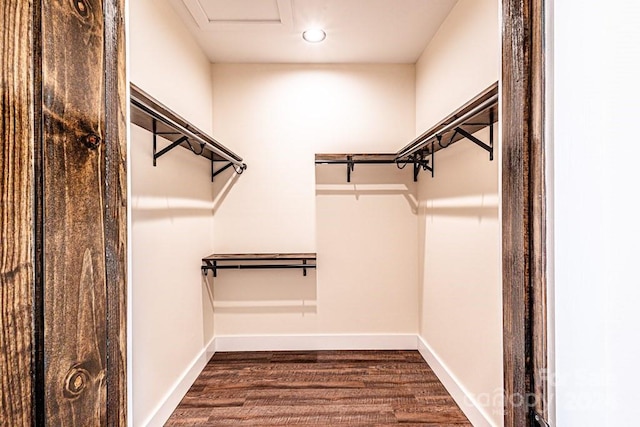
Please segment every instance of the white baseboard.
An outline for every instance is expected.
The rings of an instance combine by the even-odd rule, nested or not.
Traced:
[[[370,335],[287,335],[265,336],[216,336],[215,341],[215,351],[219,352],[248,351],[295,351],[328,350],[417,350],[417,336],[413,334],[372,334]]]
[[[427,343],[419,336],[417,338],[418,346],[418,350],[424,359],[429,365],[438,378],[461,409],[474,427],[495,427],[495,425],[469,392],[460,383],[456,376],[451,373],[447,366],[437,355]]]
[[[254,351],[295,351],[328,350],[418,350],[470,421],[474,427],[495,427],[487,415],[436,354],[422,338],[414,334],[371,334],[369,335],[304,335],[260,336],[216,336],[199,354],[163,398],[161,402],[143,424],[148,427],[163,426],[202,371],[215,352]]]
[[[164,425],[193,384],[215,352],[215,337],[209,343],[198,355],[165,395],[159,404],[143,424],[148,427],[162,427]]]

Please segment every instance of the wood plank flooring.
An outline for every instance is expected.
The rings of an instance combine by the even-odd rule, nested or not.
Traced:
[[[338,425],[359,426],[384,426],[391,425],[418,426],[472,426],[417,351],[311,351],[307,352],[248,352],[216,353],[167,422],[165,426],[203,426],[236,425],[264,426],[301,425],[330,426]]]

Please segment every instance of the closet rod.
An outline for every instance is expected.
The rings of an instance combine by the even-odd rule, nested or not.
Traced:
[[[443,135],[445,133],[463,125],[469,120],[481,113],[487,109],[498,103],[498,94],[495,95],[457,119],[446,125],[441,129],[435,131],[428,135],[424,134],[418,137],[404,148],[396,154],[396,161],[415,153],[425,146],[429,142],[434,139],[439,135]]]
[[[246,164],[242,163],[242,158],[238,156],[234,153],[221,147],[214,145],[180,124],[155,109],[144,102],[144,100],[137,98],[135,93],[132,92],[130,97],[132,103],[137,107],[142,110],[154,119],[158,120],[175,129],[190,139],[193,139],[206,147],[211,151],[217,154],[224,159],[237,166],[242,169],[246,169]],[[211,138],[215,143],[220,144],[212,138]]]

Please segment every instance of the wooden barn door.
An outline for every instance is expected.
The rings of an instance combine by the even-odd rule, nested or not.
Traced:
[[[126,100],[123,0],[4,0],[0,6],[0,31],[2,95],[2,114],[0,162],[0,268],[0,318],[1,322],[0,347],[1,396],[0,425],[23,426],[34,425],[75,426],[126,425]]]

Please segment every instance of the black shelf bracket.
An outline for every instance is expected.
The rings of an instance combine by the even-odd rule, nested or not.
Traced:
[[[179,146],[189,150],[198,156],[204,157],[212,161],[211,169],[212,181],[215,176],[228,168],[233,166],[237,174],[241,174],[247,167],[242,158],[183,118],[168,108],[133,84],[130,84],[131,94],[130,98],[131,106],[131,122],[152,133],[153,141],[153,166],[157,166],[157,159]],[[170,144],[159,150],[158,143],[158,136],[162,136]],[[225,162],[225,166],[216,172],[213,162]]]
[[[354,171],[355,165],[353,158],[351,155],[348,155],[347,158],[347,182],[350,183],[351,181],[351,172]]]
[[[153,131],[153,167],[157,166],[157,159],[175,148],[180,145],[189,139],[185,135],[179,138],[166,147],[159,151],[157,149],[157,132]],[[155,119],[154,121],[154,129],[155,127]]]
[[[493,117],[491,117],[491,123],[489,126],[490,130],[489,143],[488,145],[473,135],[463,129],[459,127],[454,128],[456,132],[477,145],[482,148],[489,152],[490,161],[494,161],[494,132]]]
[[[246,163],[241,166],[237,166],[230,162],[226,162],[226,164],[219,169],[215,170],[215,162],[225,162],[220,160],[216,160],[212,158],[211,161],[211,182],[215,182],[215,177],[231,167],[234,167],[235,172],[239,175],[243,173],[247,168]]]
[[[219,270],[271,269],[301,269],[305,277],[309,269],[316,269],[316,254],[262,254],[258,255],[254,254],[237,254],[235,255],[225,255],[219,256],[213,255],[202,260],[204,265],[201,266],[202,273],[207,276],[210,269],[216,278]]]
[[[416,180],[420,169],[431,171],[434,177],[434,152],[442,149],[446,149],[452,144],[463,139],[468,139],[489,153],[490,160],[494,159],[494,124],[497,120],[499,105],[498,83],[496,82],[431,128],[416,138],[406,146],[397,152],[395,157],[397,161],[417,160],[414,166],[414,176]],[[489,141],[488,145],[473,134],[489,126]],[[431,155],[428,163],[420,163],[425,161],[426,153]],[[442,141],[447,141],[445,145]]]
[[[355,164],[395,164],[399,169],[403,169],[409,164],[413,166],[414,180],[416,182],[419,170],[430,171],[433,177],[433,167],[434,161],[433,144],[431,144],[431,150],[427,149],[413,154],[405,159],[396,159],[395,153],[376,153],[354,154],[317,154],[315,163],[318,165],[325,164],[335,164],[346,165],[347,169],[347,183],[351,182],[352,173],[355,168]]]
[[[414,182],[418,182],[418,177],[420,170],[427,171],[431,171],[431,177],[434,177],[435,164],[434,147],[434,142],[432,142],[429,150],[421,151],[417,153],[413,156],[413,176]]]

